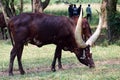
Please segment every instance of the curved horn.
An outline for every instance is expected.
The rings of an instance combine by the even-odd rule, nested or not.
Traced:
[[[81,35],[82,31],[81,27],[82,25],[82,11],[81,9],[80,15],[78,19],[75,31],[75,39],[77,43],[78,47],[84,48],[87,47],[86,43],[84,42],[82,38],[82,33]]]
[[[103,16],[99,15],[99,23],[96,30],[92,36],[86,41],[86,44],[92,46],[99,36],[101,31],[102,25],[102,17]]]
[[[78,20],[75,31],[75,37],[78,47],[83,48],[87,47],[88,45],[92,46],[92,44],[96,41],[100,34],[102,26],[102,17],[100,14],[99,19],[99,23],[96,30],[92,36],[85,42],[87,43],[84,42],[82,38],[82,33],[81,35],[82,31],[81,27],[82,25],[82,11],[81,9],[80,15],[78,19]]]

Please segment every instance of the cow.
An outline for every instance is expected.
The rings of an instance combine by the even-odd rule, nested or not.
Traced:
[[[101,26],[102,21],[100,16],[99,24],[96,31],[95,32],[86,42],[84,42],[81,36],[81,28],[82,16],[82,12],[78,20],[77,26],[72,20],[67,17],[63,16],[58,16],[41,13],[22,13],[22,14],[12,17],[8,24],[9,32],[10,30],[11,40],[12,40],[14,44],[10,54],[9,71],[9,75],[13,75],[13,65],[15,57],[17,56],[18,63],[19,69],[19,70],[22,75],[26,73],[25,72],[23,68],[21,60],[23,49],[25,44],[30,43],[39,47],[41,47],[44,45],[51,44],[55,44],[57,47],[55,52],[57,52],[56,55],[59,55],[61,49],[69,51],[74,52],[78,60],[82,63],[90,67],[94,66],[94,64],[93,60],[91,56],[91,54],[87,53],[85,58],[83,58],[83,56],[81,53],[81,49],[86,49],[91,46],[95,42],[99,35],[101,30]]]
[[[7,26],[5,22],[3,13],[0,13],[0,26],[2,34],[2,38],[4,39],[8,39],[7,32]]]
[[[82,33],[81,34],[84,41],[86,41],[92,35],[91,28],[90,28],[89,22],[88,22],[87,18],[85,17],[82,18],[82,26],[81,25]],[[62,64],[61,64],[61,56],[62,54],[61,53],[62,53],[62,49],[59,48],[56,48],[56,51],[54,55],[54,59],[53,58],[52,67],[51,68],[52,71],[56,71],[55,67],[56,61],[58,57],[58,67],[59,69],[62,69]],[[90,52],[90,48],[88,47],[84,49],[80,49],[80,52],[81,52],[81,56],[84,55],[88,53],[92,55],[92,53]],[[77,25],[77,21],[78,21],[79,16],[73,16],[71,18],[75,24],[75,25]],[[85,56],[82,56],[85,57]],[[92,66],[95,67],[95,66]],[[60,53],[58,54],[58,53]],[[90,52],[90,53],[89,52]],[[92,56],[91,56],[92,57]]]

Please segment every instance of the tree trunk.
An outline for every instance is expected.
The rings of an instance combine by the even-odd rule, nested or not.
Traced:
[[[15,16],[16,14],[16,13],[14,5],[14,0],[11,0],[10,4],[11,8],[12,16]]]
[[[106,27],[107,29],[108,35],[108,39],[110,43],[112,40],[112,34],[113,36],[112,29],[113,25],[111,24],[113,24],[116,12],[116,10],[117,0],[102,0],[102,3],[101,8],[104,24],[103,22],[103,27]]]
[[[50,1],[51,0],[46,0],[43,2],[40,0],[31,0],[32,6],[32,12],[41,12],[42,14],[43,11],[48,5]]]
[[[8,22],[10,18],[8,16],[6,11],[8,11],[4,9],[7,7],[3,6],[3,4],[1,0],[0,1],[0,5],[2,12],[3,13],[6,24],[7,26],[8,24]]]
[[[20,4],[20,15],[23,11],[23,0],[19,0],[21,1]]]
[[[10,0],[1,0],[1,3],[4,10],[8,17],[11,18],[13,16],[11,8],[9,6]]]
[[[42,3],[43,10],[47,7],[50,1],[51,0],[46,0],[43,2]]]
[[[38,12],[42,12],[42,9],[41,0],[32,0],[32,12],[34,13]]]
[[[115,18],[116,12],[116,10],[117,0],[108,0],[107,3],[106,10],[107,8],[107,18],[108,32],[108,38],[110,43],[113,39],[112,40],[113,35],[112,31],[112,27],[115,27],[111,24],[113,24]]]
[[[103,25],[102,23],[103,26],[101,27],[106,28],[107,28],[107,13],[106,8],[107,4],[107,0],[103,0],[102,2],[101,9],[102,14],[103,18],[102,16],[103,20]]]

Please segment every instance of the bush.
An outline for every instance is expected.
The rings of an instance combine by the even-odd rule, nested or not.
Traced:
[[[112,17],[111,15],[111,19],[110,26],[112,39],[114,39],[115,40],[120,38],[120,34],[119,36],[120,32],[120,12],[116,12],[118,13],[114,16],[116,17]]]

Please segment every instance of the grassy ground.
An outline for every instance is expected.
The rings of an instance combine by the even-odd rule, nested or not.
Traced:
[[[52,72],[50,69],[54,53],[55,49],[55,45],[47,45],[40,48],[37,47],[29,44],[28,46],[25,46],[22,59],[24,70],[25,68],[26,73],[25,75],[21,75],[19,74],[17,61],[15,58],[14,69],[14,74],[16,74],[12,77],[10,77],[9,78],[8,73],[9,57],[12,47],[9,40],[6,41],[0,40],[0,80],[120,80],[120,41],[111,45],[108,45],[106,38],[105,31],[103,30],[101,34],[101,35],[97,41],[96,46],[92,47],[93,56],[94,62],[95,60],[96,68],[94,69],[90,69],[87,67],[78,62],[78,61],[75,56],[74,53],[71,53],[67,51],[63,51],[62,60],[62,62],[64,70],[59,70],[58,68],[56,72]],[[63,11],[67,9],[68,5],[66,5],[62,4],[60,10],[57,11]],[[95,6],[93,3],[92,8],[96,8],[99,9],[99,6]],[[57,4],[56,6],[52,5],[55,7],[54,11],[60,7],[57,8],[56,9]],[[46,10],[50,10],[50,5]],[[83,5],[84,9],[86,6],[87,5]],[[90,26],[93,28],[94,28],[94,26]],[[95,9],[92,10],[95,12]]]
[[[24,70],[25,68],[26,74],[21,76],[18,71],[17,59],[16,61],[15,59],[14,70],[14,74],[16,74],[12,77],[9,77],[8,74],[9,57],[12,46],[10,45],[10,41],[6,41],[0,40],[0,76],[0,80],[120,80],[120,46],[114,44],[114,45],[105,46],[101,46],[102,42],[101,44],[97,44],[97,46],[92,47],[93,56],[96,66],[96,68],[94,69],[90,69],[87,67],[78,62],[78,61],[75,56],[74,53],[71,53],[67,51],[63,51],[62,60],[62,62],[64,70],[59,70],[58,68],[56,72],[52,72],[50,69],[51,64],[54,52],[55,46],[56,45],[51,45],[43,46],[42,48],[38,48],[35,46],[29,44],[28,46],[25,46],[22,59]]]

